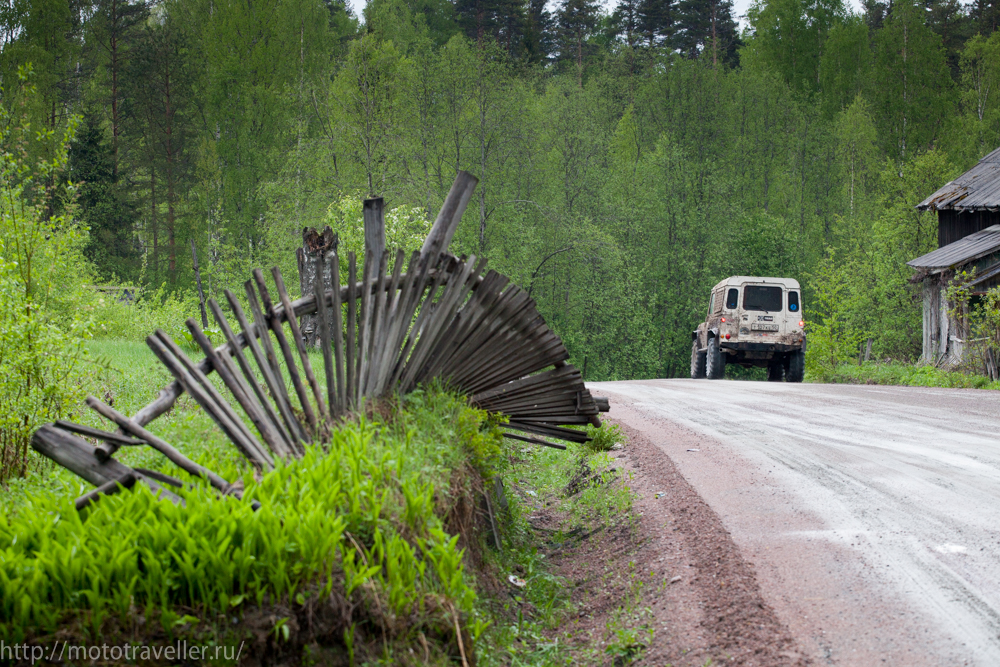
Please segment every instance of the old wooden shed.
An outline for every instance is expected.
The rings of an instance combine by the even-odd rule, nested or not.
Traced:
[[[975,270],[972,294],[980,294],[1000,284],[1000,147],[983,158],[971,169],[944,186],[917,205],[918,210],[936,210],[938,219],[938,249],[908,262],[909,266],[917,270],[913,280],[923,284],[923,329],[922,360],[931,363],[959,363],[962,359],[967,333],[951,313],[953,306],[947,299],[947,286],[957,272]]]

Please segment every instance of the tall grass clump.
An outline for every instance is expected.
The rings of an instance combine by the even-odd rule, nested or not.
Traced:
[[[259,480],[236,459],[223,466],[223,474],[243,480],[244,498],[221,498],[203,483],[182,492],[186,507],[159,500],[143,487],[102,499],[82,516],[71,505],[80,488],[39,492],[11,515],[0,515],[0,634],[13,641],[36,641],[57,630],[84,638],[137,632],[149,639],[172,635],[180,622],[205,633],[235,633],[262,642],[261,651],[293,651],[306,645],[406,663],[399,648],[420,637],[443,658],[468,650],[484,626],[474,612],[476,593],[465,567],[461,536],[448,531],[456,507],[470,504],[468,478],[480,476],[499,454],[500,438],[483,413],[468,407],[461,398],[433,391],[335,430],[328,446],[310,446],[303,459],[285,462]]]

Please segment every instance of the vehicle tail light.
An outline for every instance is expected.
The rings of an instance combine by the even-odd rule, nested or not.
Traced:
[[[726,340],[729,340],[731,338],[731,334],[728,334],[728,332],[725,336]]]
[[[799,328],[804,327],[804,320],[800,320],[798,324]]]
[[[721,320],[722,323],[725,323],[726,322],[726,318],[724,317],[722,317]]]

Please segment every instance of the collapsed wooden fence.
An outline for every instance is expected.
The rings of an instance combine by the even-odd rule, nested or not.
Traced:
[[[365,400],[409,392],[420,384],[439,379],[484,410],[507,415],[506,437],[564,449],[544,437],[584,443],[589,437],[576,426],[600,423],[599,413],[608,410],[608,400],[591,396],[579,371],[565,362],[569,355],[559,337],[549,329],[528,294],[474,256],[460,259],[446,252],[477,181],[469,174],[460,171],[421,250],[406,258],[403,251],[386,252],[381,198],[365,202],[366,248],[360,275],[355,253],[347,254],[347,284],[340,285],[340,259],[335,252],[317,257],[315,291],[291,301],[279,269],[271,269],[276,295],[272,295],[260,268],[244,285],[249,314],[233,292],[225,291],[234,324],[214,299],[207,304],[226,341],[216,348],[193,318],[186,325],[205,358],[195,362],[161,329],[147,337],[147,344],[175,379],[150,403],[129,418],[91,395],[86,404],[117,427],[118,433],[62,421],[40,427],[32,437],[32,448],[98,487],[76,501],[80,510],[102,495],[141,483],[174,502],[183,502],[170,488],[183,486],[182,480],[154,471],[126,466],[113,457],[122,446],[151,446],[191,476],[204,478],[221,493],[242,496],[242,488],[200,465],[145,428],[187,392],[212,419],[243,456],[262,472],[272,469],[277,458],[302,457],[308,444],[325,442],[338,419],[361,408]],[[318,381],[298,320],[316,314],[325,381]],[[216,373],[230,396],[229,400],[208,377]]]

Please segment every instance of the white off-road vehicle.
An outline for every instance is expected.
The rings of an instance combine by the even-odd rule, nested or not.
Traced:
[[[727,363],[750,367],[766,367],[769,381],[802,382],[804,374],[805,335],[800,286],[796,280],[785,278],[734,276],[721,281],[712,289],[707,318],[692,334],[691,378],[722,379]]]

